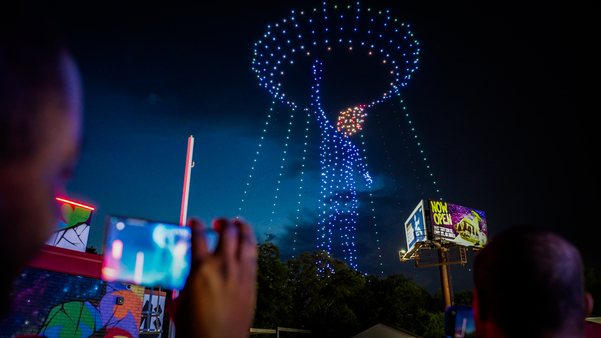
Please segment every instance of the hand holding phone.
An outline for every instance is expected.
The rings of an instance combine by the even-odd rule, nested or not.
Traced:
[[[218,248],[212,254],[207,250],[203,236],[205,227],[203,223],[195,219],[188,220],[188,224],[193,230],[193,265],[186,286],[174,303],[172,310],[176,327],[176,335],[180,337],[248,337],[249,329],[252,323],[256,300],[257,244],[252,229],[246,222],[239,218],[231,220],[223,218],[214,221],[213,225],[220,235]]]

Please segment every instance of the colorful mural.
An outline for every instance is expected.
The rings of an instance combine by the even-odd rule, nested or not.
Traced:
[[[87,243],[92,214],[94,207],[61,198],[56,198],[58,204],[60,209],[60,220],[56,231],[49,239],[46,244],[59,247],[85,252]]]
[[[89,302],[72,301],[58,305],[51,310],[40,333],[48,337],[88,337],[102,328],[102,324],[98,310]]]
[[[100,280],[28,268],[17,282],[10,314],[0,322],[0,337],[12,337],[16,335],[42,335],[49,338],[78,338],[93,337],[138,338],[143,304],[144,287],[114,282],[105,282]]]

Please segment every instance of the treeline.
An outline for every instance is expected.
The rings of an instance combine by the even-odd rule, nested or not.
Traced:
[[[307,252],[285,262],[281,262],[279,249],[272,243],[267,241],[259,244],[257,307],[253,327],[258,328],[273,329],[278,326],[284,327],[308,329],[312,331],[311,337],[350,337],[378,323],[383,323],[404,329],[426,338],[431,337],[439,338],[444,336],[444,305],[441,294],[432,295],[422,286],[401,274],[380,278],[376,276],[366,276],[348,267],[344,262],[329,256],[325,251]],[[466,303],[471,305],[471,292],[461,292],[456,295],[456,303]],[[302,333],[294,336],[301,337]]]

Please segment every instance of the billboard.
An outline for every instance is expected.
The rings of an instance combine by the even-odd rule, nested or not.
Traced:
[[[424,203],[422,199],[419,203],[408,218],[405,223],[406,238],[407,244],[407,252],[411,252],[414,248],[417,243],[427,240],[426,232]]]
[[[430,212],[429,217],[431,221],[433,240],[442,240],[464,246],[475,247],[483,247],[487,242],[488,234],[485,213],[482,211],[440,201],[428,200]]]
[[[89,229],[91,222],[93,207],[76,202],[57,197],[56,200],[58,202],[60,211],[60,220],[57,229],[47,241],[46,244],[53,246],[70,249],[82,252],[85,252],[87,244]]]

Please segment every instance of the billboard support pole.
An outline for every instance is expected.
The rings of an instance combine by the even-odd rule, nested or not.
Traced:
[[[184,226],[186,225],[188,206],[189,188],[190,186],[191,170],[194,166],[193,157],[194,139],[192,135],[188,138],[188,141],[186,163],[182,200],[180,215],[180,226]],[[175,326],[171,317],[169,325],[169,338],[175,338]],[[178,296],[178,292],[175,290],[173,290],[172,295],[172,301]]]
[[[442,248],[438,249],[439,253],[439,259],[440,263],[442,263],[439,267],[440,271],[442,288],[443,296],[445,304],[445,308],[446,308],[452,305],[452,297],[450,289],[451,282],[450,279],[450,273],[448,265],[443,263],[446,263],[446,254]]]

